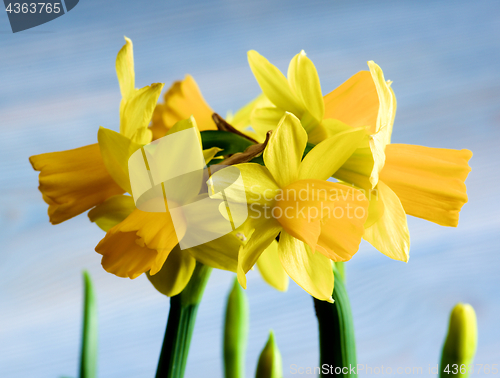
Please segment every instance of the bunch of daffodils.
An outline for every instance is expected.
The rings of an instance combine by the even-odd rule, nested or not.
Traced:
[[[238,284],[247,289],[246,275],[255,265],[265,281],[280,291],[286,291],[290,278],[318,301],[335,302],[336,320],[350,316],[342,285],[337,288],[333,278],[342,279],[343,263],[355,255],[363,238],[388,257],[407,262],[409,258],[410,239],[406,216],[411,215],[445,226],[458,226],[459,211],[467,201],[465,180],[470,170],[468,162],[473,154],[467,150],[454,150],[390,143],[396,111],[396,97],[381,68],[371,60],[366,71],[360,71],[324,97],[316,67],[303,51],[291,59],[286,76],[256,51],[248,51],[248,62],[262,92],[256,99],[225,119],[216,114],[205,101],[194,79],[189,75],[172,85],[158,102],[164,84],[155,83],[136,90],[132,42],[127,38],[115,61],[121,95],[119,131],[100,127],[97,133],[97,143],[72,150],[31,156],[30,163],[39,173],[40,188],[52,224],[58,224],[87,211],[89,219],[106,232],[94,250],[102,256],[102,266],[109,273],[133,279],[145,274],[157,290],[172,298],[169,327],[179,332],[167,332],[156,376],[182,376],[184,363],[175,363],[174,348],[189,348],[190,330],[211,268],[235,272]],[[231,341],[231,329],[242,329],[238,319],[248,309],[239,310],[238,304],[229,305],[234,326],[226,324],[226,341],[236,349],[243,343]],[[176,181],[177,197],[169,195],[168,180],[180,166],[186,166],[186,175],[195,174],[196,180],[182,178]],[[133,183],[134,156],[141,158],[146,183]],[[161,141],[182,135],[196,142],[188,146],[182,143],[162,149]],[[186,153],[188,147],[203,159],[197,174]],[[160,195],[141,197],[135,188],[149,184]],[[193,218],[199,235],[213,235],[197,243],[191,241]],[[153,160],[163,165],[164,179],[157,181]],[[227,371],[244,371],[233,360]],[[228,350],[227,355],[237,355],[240,361],[244,351]],[[321,309],[317,304],[318,319],[329,318]],[[190,316],[174,316],[176,306]],[[226,231],[214,234],[214,223]],[[347,326],[338,326],[342,334]]]

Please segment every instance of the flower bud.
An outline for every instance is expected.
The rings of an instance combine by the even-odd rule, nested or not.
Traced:
[[[477,324],[475,311],[472,306],[468,304],[458,303],[452,310],[450,317],[448,333],[443,348],[441,362],[441,376],[451,375],[455,375],[464,377],[468,377],[468,365],[472,363],[475,355],[477,344]],[[454,369],[453,365],[457,365],[458,369]]]
[[[249,309],[247,297],[243,289],[239,284],[237,279],[235,279],[232,289],[228,297],[226,311],[224,338],[224,355],[225,377],[230,378],[243,378],[245,370],[245,356],[247,343],[249,324]]]
[[[260,355],[257,368],[256,374],[256,378],[283,378],[282,359],[279,350],[275,341],[273,332],[271,331],[267,342],[265,346]]]

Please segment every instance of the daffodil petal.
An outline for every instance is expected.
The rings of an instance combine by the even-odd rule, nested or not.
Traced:
[[[383,201],[385,210],[383,216],[375,223],[366,229],[363,238],[385,255],[393,259],[407,262],[409,258],[410,238],[405,211],[397,195],[384,182],[380,181],[377,186],[379,201]]]
[[[227,120],[232,126],[241,131],[243,131],[251,125],[251,117],[253,110],[260,106],[261,104],[266,102],[266,96],[262,93],[250,102],[238,110],[235,114],[230,117],[227,117]]]
[[[306,55],[303,50],[290,61],[287,75],[290,86],[296,95],[304,105],[306,112],[310,114],[307,118],[304,114],[301,120],[304,127],[307,131],[311,130],[320,123],[323,118],[324,112],[324,104],[322,95],[320,82],[317,71],[312,61]]]
[[[370,180],[373,170],[374,164],[374,160],[371,148],[369,142],[369,136],[364,136],[359,146],[340,168],[335,172],[333,176],[338,179],[345,182],[367,190],[371,190],[373,186]]]
[[[158,104],[154,112],[153,121],[151,128],[155,139],[163,137],[168,130],[177,122],[188,118],[192,116],[196,119],[197,125],[200,131],[207,130],[217,130],[216,126],[212,119],[212,115],[214,112],[206,102],[196,82],[192,76],[186,75],[182,81],[176,81],[168,90],[165,94],[163,104]]]
[[[285,111],[279,108],[275,107],[263,107],[254,109],[251,115],[251,121],[252,127],[258,135],[259,141],[263,141],[265,138],[267,132],[276,130],[280,121],[284,115]]]
[[[125,37],[126,43],[119,52],[117,56],[116,63],[116,70],[120,87],[121,93],[123,99],[127,99],[131,97],[135,90],[135,76],[134,67],[133,46],[132,42],[129,38]]]
[[[346,185],[320,180],[299,180],[283,189],[283,194],[276,197],[276,207],[272,213],[287,233],[308,245],[312,251],[319,251],[333,261],[347,261],[357,252],[364,230],[364,225],[368,212],[368,201],[363,192]]]
[[[103,240],[102,239],[95,249],[99,254],[103,255],[101,263],[104,269],[108,272],[116,275],[119,277],[134,279],[149,270],[156,260],[158,256],[157,251],[137,244],[137,237],[134,232],[130,232],[122,233],[123,232],[112,233],[108,232]]]
[[[136,208],[126,219],[109,230],[94,250],[103,255],[102,264],[106,271],[113,273],[121,277],[127,277],[134,278],[150,270],[151,275],[156,274],[162,267],[172,249],[178,244],[178,240],[183,238],[183,233],[180,227],[175,228],[169,213],[158,213],[144,212]]]
[[[129,138],[148,135],[152,138],[152,133],[137,133],[137,131],[143,128],[147,128],[152,118],[153,112],[163,87],[163,83],[155,83],[150,86],[147,86],[135,91],[133,95],[126,100],[121,110],[120,119],[120,133]],[[147,140],[135,140],[135,142],[143,144],[149,143],[151,139]]]
[[[133,136],[130,139],[134,142],[143,145],[147,144],[152,141],[152,133],[150,129],[146,128],[139,128],[141,129],[137,129]]]
[[[241,242],[235,235],[235,231],[212,241],[193,247],[186,249],[185,251],[189,252],[196,260],[208,266],[218,269],[236,272],[237,268],[238,254]]]
[[[116,183],[110,175],[103,161],[98,143],[83,147],[65,151],[48,153],[32,156],[29,160],[35,170],[40,171],[39,178],[39,189],[43,196],[44,201],[49,205],[48,212],[51,224],[58,224],[90,209],[104,202],[107,198],[124,193],[122,189]]]
[[[309,142],[316,145],[320,143],[324,140],[331,137],[335,136],[343,132],[352,130],[352,127],[336,119],[324,119],[321,124],[316,127],[312,130],[308,132]]]
[[[196,129],[193,117],[187,120],[180,121],[168,131],[172,134],[155,141],[134,152],[128,162],[128,169],[133,197],[139,209],[149,211],[163,211],[164,203],[158,202],[162,209],[156,210],[150,207],[150,200],[156,197],[162,199],[166,196],[168,203],[175,202],[175,206],[188,202],[198,195],[207,178],[204,171],[206,167],[205,160],[201,147],[198,130]],[[190,127],[171,133],[178,125]]]
[[[191,277],[197,261],[185,250],[180,249],[179,244],[172,249],[160,271],[153,275],[150,274],[150,272],[146,272],[148,279],[159,292],[170,297],[177,295],[185,288]]]
[[[304,109],[300,102],[292,91],[288,81],[282,73],[264,57],[254,50],[250,50],[247,55],[249,64],[252,71],[263,92],[270,101],[279,108],[292,112],[298,117],[302,117]]]
[[[278,243],[275,239],[264,251],[260,256],[256,263],[259,271],[265,282],[280,291],[287,291],[289,282],[289,278],[282,265],[278,253]]]
[[[102,230],[107,231],[122,221],[136,209],[133,198],[131,196],[121,195],[117,195],[109,198],[105,201],[89,211],[88,216],[91,222],[95,222]]]
[[[397,107],[397,102],[395,94],[391,86],[390,87],[391,82],[388,82],[389,89],[391,93],[392,103],[393,101],[392,110],[392,114],[390,115],[390,119],[387,132],[386,133],[386,140],[387,144],[390,144],[391,142],[393,126],[395,118]]]
[[[299,180],[284,188],[282,192],[276,198],[276,204],[273,209],[272,214],[278,221],[286,232],[296,238],[306,243],[314,251],[316,247],[321,231],[323,205],[327,200],[318,197],[318,190],[314,186],[327,181],[315,180]]]
[[[186,199],[194,198],[199,192],[205,179],[205,175],[203,171],[206,167],[205,159],[202,148],[201,137],[195,120],[192,116],[187,119],[177,122],[166,134],[171,138],[164,138],[155,142],[157,146],[148,146],[144,147],[144,151],[151,150],[148,156],[149,166],[151,170],[153,179],[156,184],[164,182],[165,193],[169,201],[185,202]]]
[[[185,119],[182,119],[178,121],[167,131],[165,135],[171,135],[181,131],[188,130],[189,130],[194,134],[195,134],[198,140],[201,148],[202,146],[202,141],[200,131],[196,120],[194,116],[190,116]]]
[[[471,169],[467,163],[473,154],[468,150],[458,150],[434,148],[413,145],[397,144],[389,144],[386,149],[386,163],[381,173],[381,179],[397,194],[407,214],[428,220],[444,226],[458,226],[459,212],[468,199],[466,191],[465,181]]]
[[[259,164],[253,163],[236,164],[234,167],[238,168],[244,183],[245,189],[247,196],[247,204],[257,203],[263,205],[268,205],[274,202],[274,198],[279,190],[279,186],[278,185],[267,168]]]
[[[313,253],[306,244],[283,231],[280,235],[278,250],[280,260],[285,270],[290,277],[309,294],[318,299],[330,302],[333,302],[332,296],[334,284],[334,280],[331,260],[320,253]]]
[[[216,199],[210,198],[205,193],[195,198],[190,203],[184,204],[178,209],[170,209],[175,221],[177,221],[177,217],[181,218],[180,222],[186,222],[187,228],[184,236],[180,244],[183,249],[190,248],[207,242],[208,241],[218,239],[227,234],[232,232],[244,223],[248,218],[248,208],[245,203],[241,204],[231,202],[230,200]],[[179,214],[176,210],[180,210]]]
[[[271,206],[274,202],[274,197],[279,193],[279,187],[267,168],[257,163],[245,163],[235,165],[231,167],[220,170],[213,173],[208,183],[212,188],[224,188],[224,194],[228,200],[238,203],[258,204]],[[235,180],[234,173],[234,168],[238,169],[240,175],[243,181]],[[213,195],[212,198],[218,198],[222,199],[222,197]],[[215,193],[220,191],[214,189]]]
[[[153,141],[162,137],[165,135],[169,128],[167,125],[165,118],[166,118],[167,110],[168,109],[166,105],[162,103],[158,103],[155,108],[153,112],[151,123],[149,129],[152,133],[152,139]]]
[[[205,160],[205,164],[206,164],[210,163],[218,152],[222,151],[222,149],[217,147],[213,147],[208,149],[203,150],[203,155]]]
[[[112,130],[100,127],[98,133],[99,146],[104,164],[114,181],[125,191],[131,193],[128,166],[128,161],[131,155],[137,150],[141,148],[141,145],[132,141],[125,136]]]
[[[316,249],[330,259],[336,262],[350,260],[357,251],[365,230],[364,225],[367,219],[369,202],[362,191],[356,189],[342,184],[327,182],[324,181],[322,186],[317,182],[315,186],[319,189],[328,189],[328,195],[327,200],[323,204],[323,216],[321,230]]]
[[[358,147],[360,143],[366,134],[364,128],[359,128],[342,132],[323,141],[314,147],[304,158],[299,167],[299,179],[316,179],[325,180],[329,178],[342,166]]]
[[[385,137],[381,134],[375,134],[370,137],[370,148],[373,158],[373,168],[369,180],[373,189],[377,185],[379,178],[379,174],[383,167],[385,163],[385,145],[383,141]]]
[[[380,200],[377,189],[371,189],[366,191],[366,195],[369,201],[368,216],[363,227],[367,228],[371,226],[376,222],[384,215],[385,209],[384,202]]]
[[[379,100],[379,108],[376,125],[376,132],[370,137],[370,149],[371,147],[374,162],[370,180],[373,188],[378,183],[379,175],[385,163],[385,151],[386,145],[390,143],[393,125],[396,109],[396,102],[394,93],[390,87],[389,83],[385,81],[383,73],[380,67],[372,61],[368,62],[370,70],[377,92]]]
[[[373,170],[374,162],[372,151],[370,147],[370,136],[366,128],[364,135],[359,142],[358,146],[345,162],[337,169],[333,175],[335,178],[367,190],[373,187],[370,181],[371,174]],[[352,131],[353,128],[336,119],[324,119],[321,124],[309,133],[309,142],[317,145],[329,138],[333,137],[346,132]]]
[[[246,273],[253,267],[264,250],[267,248],[280,232],[282,228],[278,222],[272,218],[268,219],[262,218],[255,230],[246,244],[240,247],[238,259],[237,276],[241,286],[246,289]]]
[[[385,79],[382,69],[375,63],[369,60],[368,64],[373,81],[377,91],[379,102],[379,108],[376,125],[376,133],[380,133],[385,137],[382,141],[385,145],[389,144],[392,132],[392,128],[395,115],[395,107],[396,109],[395,97],[389,83]]]
[[[108,231],[108,233],[125,232],[135,232],[140,241],[148,248],[156,250],[161,254],[165,254],[165,258],[172,249],[184,235],[185,231],[185,225],[183,231],[182,227],[174,227],[172,219],[168,212],[163,213],[157,212],[144,212],[136,208],[125,220],[118,225]],[[157,271],[152,268],[151,274],[154,274],[162,267],[160,266]]]
[[[379,101],[376,87],[371,74],[369,71],[360,71],[354,75],[341,85],[324,97],[325,111],[324,116],[325,120],[330,118],[339,120],[352,127],[364,127],[369,126],[371,135],[376,132],[376,125],[379,108]]]
[[[280,187],[284,187],[297,180],[299,167],[307,142],[307,134],[300,122],[293,114],[287,112],[281,120],[276,131],[272,134],[268,144],[264,152],[264,161],[266,166],[269,170]]]

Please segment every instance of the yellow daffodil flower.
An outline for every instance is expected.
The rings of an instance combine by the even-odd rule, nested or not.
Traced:
[[[363,237],[380,251],[393,259],[408,261],[410,242],[406,214],[422,218],[446,226],[457,226],[460,209],[467,201],[466,188],[464,182],[470,170],[467,162],[473,154],[468,150],[451,150],[401,144],[391,144],[391,137],[396,108],[396,98],[389,82],[385,80],[382,70],[372,61],[368,62],[370,71],[360,71],[335,90],[323,97],[317,72],[312,62],[303,51],[295,56],[290,63],[287,78],[266,59],[255,51],[249,51],[248,56],[250,66],[264,94],[270,102],[254,109],[251,118],[252,126],[260,137],[274,126],[286,111],[293,113],[300,119],[311,143],[316,144],[349,128],[365,127],[366,134],[353,154],[334,174],[335,178],[363,189],[370,199],[369,215],[365,225],[366,231]]]
[[[108,232],[95,249],[102,256],[102,265],[105,270],[120,277],[127,277],[133,279],[145,273],[156,288],[165,295],[171,296],[176,295],[182,291],[191,277],[197,260],[204,264],[220,269],[236,271],[237,253],[242,241],[236,236],[236,231],[205,244],[181,250],[179,243],[186,230],[186,225],[174,224],[168,205],[163,198],[152,198],[150,202],[161,202],[166,212],[149,212],[137,208],[131,196],[114,196],[89,212],[89,217]],[[168,131],[166,135],[186,130],[192,130],[200,142],[201,149],[201,138],[194,117],[178,122]],[[179,146],[175,151],[168,151],[166,164],[172,161],[178,163],[183,157],[184,146]],[[214,148],[202,151],[205,163],[209,162],[220,149]],[[116,171],[118,181],[129,179],[129,172]],[[180,188],[184,197],[186,191],[192,192],[195,197],[199,194],[197,188]],[[149,203],[148,206],[155,208],[159,203]],[[199,214],[201,222],[205,214]],[[175,220],[183,220],[178,215]]]
[[[101,127],[98,133],[98,143],[72,150],[41,154],[30,157],[30,161],[34,169],[40,172],[39,176],[40,190],[46,203],[49,205],[48,212],[51,223],[58,224],[105,202],[106,200],[129,190],[129,184],[126,179],[116,180],[120,175],[115,172],[123,170],[126,165],[128,156],[142,145],[151,142],[152,134],[148,127],[155,106],[164,84],[153,84],[140,89],[135,89],[135,78],[132,41],[125,37],[126,43],[118,54],[116,61],[116,70],[122,96],[120,107],[120,133],[115,132]]]
[[[174,124],[192,115],[196,120],[197,127],[201,131],[217,129],[212,117],[214,111],[206,102],[193,76],[187,75],[184,79],[173,84],[164,95],[164,101],[156,106],[150,128],[153,134],[153,140],[163,137],[172,128]],[[256,264],[261,275],[266,282],[280,291],[286,291],[288,287],[288,276],[281,266],[278,255],[277,242],[274,242],[264,251]],[[262,94],[233,114],[228,113],[226,120],[234,127],[252,137],[257,137],[249,128],[250,124],[250,117],[254,108],[260,105],[270,103]],[[242,241],[246,241],[242,232],[237,232]],[[116,214],[120,220],[125,219]]]
[[[244,246],[240,247],[237,273],[240,284],[246,288],[246,274],[258,260],[264,250],[270,246],[278,236],[277,251],[279,261],[288,275],[308,293],[321,300],[332,301],[333,283],[332,261],[347,261],[357,252],[364,229],[363,225],[366,219],[368,202],[362,192],[346,185],[326,181],[345,161],[354,151],[365,134],[364,129],[351,129],[323,141],[314,148],[302,159],[307,141],[307,134],[296,117],[290,113],[284,113],[264,152],[265,167],[254,162],[234,165],[240,170],[243,179],[246,198],[240,200],[248,202],[251,212],[250,218],[246,224],[246,232],[250,237]],[[231,180],[222,170],[212,176],[212,182],[226,183]],[[231,197],[231,192],[226,192],[227,197]]]

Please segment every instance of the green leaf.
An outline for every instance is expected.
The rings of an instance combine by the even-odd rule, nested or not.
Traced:
[[[83,319],[83,327],[80,364],[80,378],[97,378],[97,356],[98,334],[97,302],[95,293],[89,273],[85,271],[83,272],[84,284],[84,296]]]
[[[215,156],[225,156],[233,154],[238,152],[242,152],[251,145],[253,144],[251,141],[243,137],[233,133],[225,131],[213,130],[208,130],[206,131],[201,131],[200,135],[201,134],[203,149],[208,149],[213,147],[217,147],[223,149]]]
[[[252,142],[245,138],[230,132],[215,130],[207,130],[200,133],[201,134],[203,149],[208,149],[213,147],[217,147],[223,150],[218,153],[214,156],[225,156],[240,152],[243,152],[250,146],[254,144]],[[305,157],[316,145],[307,142],[303,157]],[[263,156],[261,155],[251,160],[251,162],[264,165]],[[214,160],[210,163],[217,163],[217,160]]]

